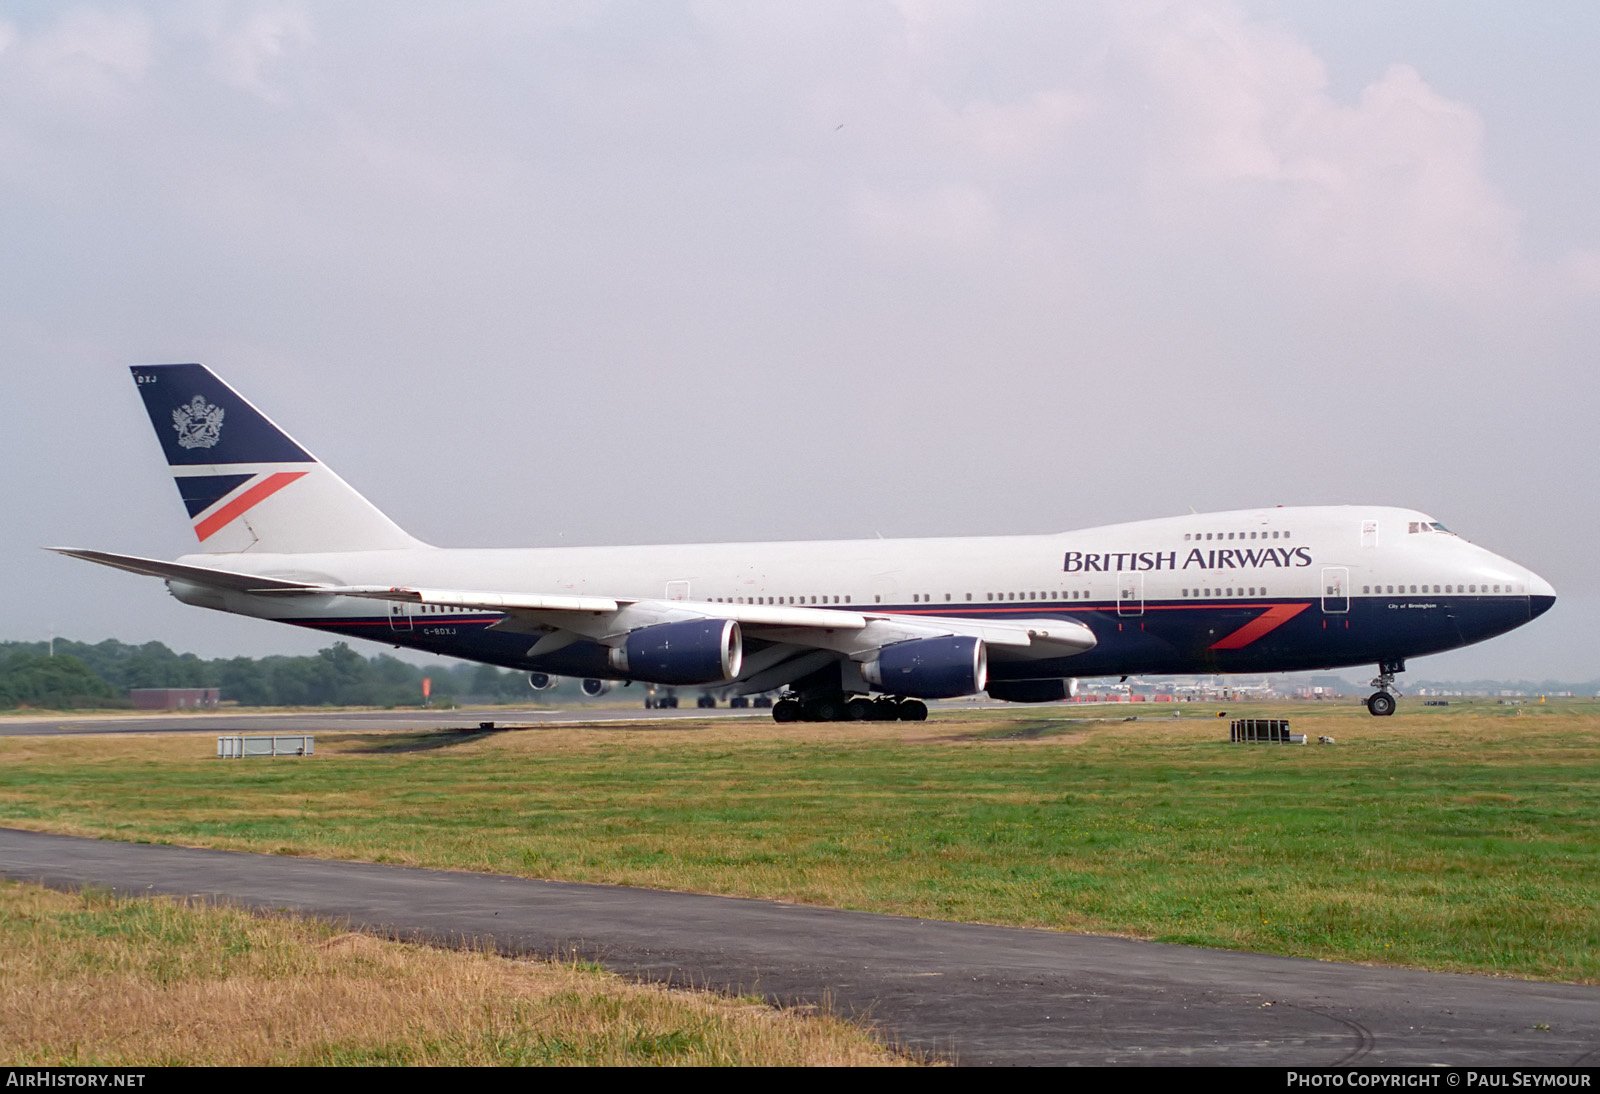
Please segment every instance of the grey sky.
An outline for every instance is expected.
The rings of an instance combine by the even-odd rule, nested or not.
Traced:
[[[67,544],[174,557],[193,542],[125,367],[138,362],[204,360],[416,535],[445,546],[1041,532],[1185,512],[1276,504],[1364,502],[1413,506],[1550,579],[1562,597],[1553,613],[1506,639],[1413,665],[1421,676],[1596,676],[1594,359],[1600,325],[1600,103],[1592,89],[1600,10],[1587,3],[904,3],[0,4],[0,355],[8,388],[2,637],[155,638],[209,655],[311,650],[324,638],[178,606],[158,584],[44,554],[39,545]]]

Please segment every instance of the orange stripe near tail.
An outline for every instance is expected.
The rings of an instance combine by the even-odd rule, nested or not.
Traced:
[[[246,490],[207,517],[196,523],[195,530],[200,543],[266,498],[308,473],[308,471],[275,473]]]

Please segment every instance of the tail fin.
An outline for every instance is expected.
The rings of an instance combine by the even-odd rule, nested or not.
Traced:
[[[135,366],[131,370],[204,553],[298,553],[415,547],[421,545],[200,363]]]

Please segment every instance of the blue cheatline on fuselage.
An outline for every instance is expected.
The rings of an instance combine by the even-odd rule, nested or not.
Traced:
[[[1074,619],[1091,627],[1099,643],[1090,651],[1063,659],[990,662],[992,680],[1143,674],[1250,673],[1342,668],[1447,651],[1505,633],[1546,612],[1555,599],[1540,595],[1351,596],[1347,611],[1324,611],[1317,600],[1305,598],[1243,598],[1218,601],[1146,601],[1138,614],[1121,614],[1118,603],[1021,603],[1003,608],[875,604],[874,612],[964,619],[1045,618]],[[471,612],[409,619],[409,626],[398,629],[385,617],[279,620],[321,630],[519,669],[569,676],[614,677],[606,663],[606,646],[581,641],[535,659],[526,656],[532,641],[528,635],[491,629],[504,616]],[[1251,626],[1275,608],[1291,609],[1283,621],[1235,648],[1214,647]]]

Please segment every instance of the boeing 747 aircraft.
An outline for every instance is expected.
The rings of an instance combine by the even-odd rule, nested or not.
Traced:
[[[979,538],[712,544],[604,548],[446,549],[415,540],[201,364],[169,364],[132,369],[199,544],[199,552],[168,562],[93,550],[57,548],[63,554],[164,579],[173,596],[190,604],[524,670],[536,687],[556,676],[724,689],[736,695],[787,689],[772,711],[777,721],[926,717],[925,699],[987,694],[1002,701],[1043,702],[1065,698],[1074,678],[1132,674],[1263,673],[1376,664],[1378,672],[1367,707],[1374,716],[1394,713],[1393,683],[1408,659],[1474,643],[1516,628],[1551,608],[1555,591],[1532,571],[1461,539],[1422,512],[1378,506],[1282,507],[1150,520],[1052,535]]]

